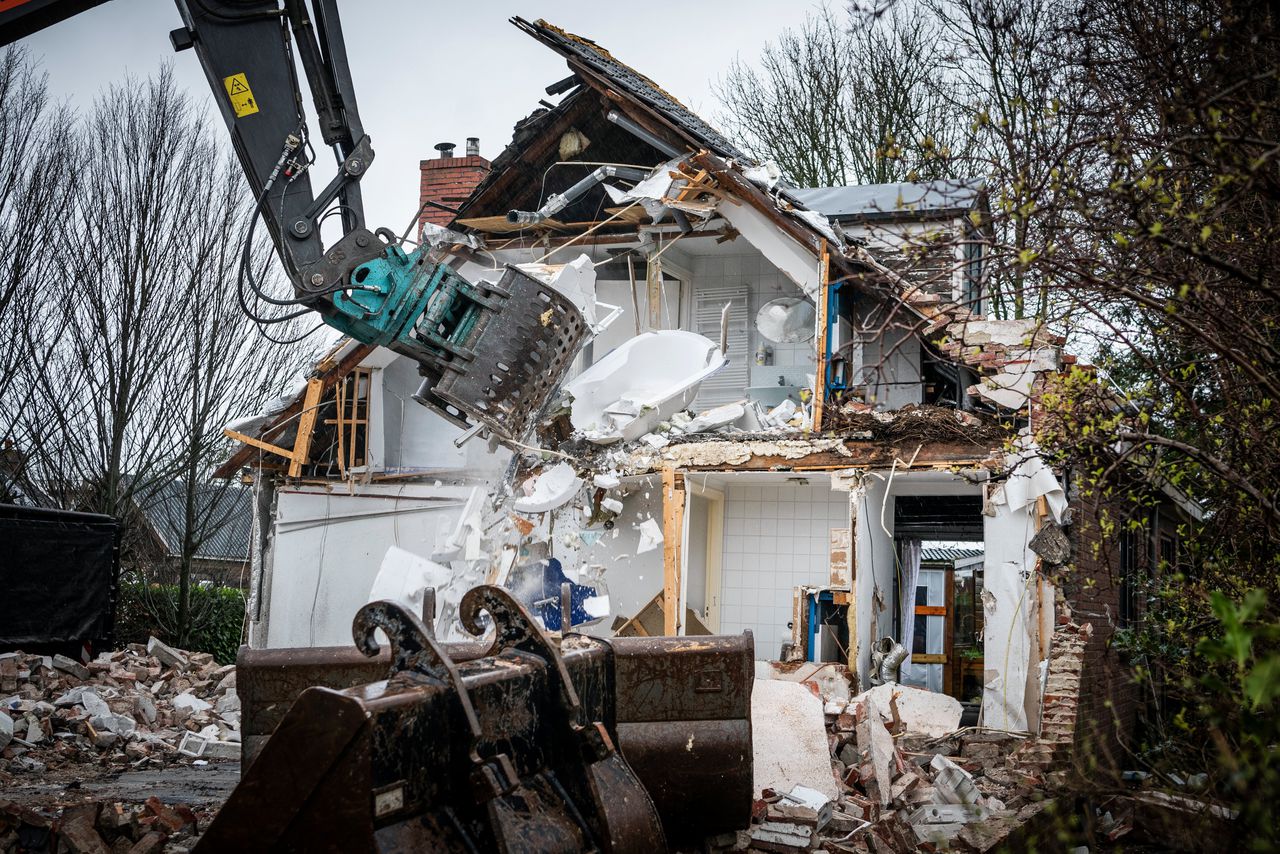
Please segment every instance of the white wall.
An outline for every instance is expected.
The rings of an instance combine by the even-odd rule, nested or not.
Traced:
[[[730,354],[733,359],[746,358],[750,364],[751,386],[777,386],[778,376],[784,376],[786,385],[803,387],[808,385],[806,376],[816,371],[816,344],[812,341],[795,344],[780,344],[764,340],[755,329],[755,317],[761,306],[773,299],[785,296],[793,297],[802,295],[800,289],[761,254],[747,247],[749,251],[725,255],[721,254],[697,256],[692,259],[694,288],[742,284],[750,285],[751,293],[748,309],[749,324],[748,349],[747,354]],[[760,366],[754,364],[755,353],[762,341],[773,349],[772,365]]]
[[[374,375],[381,376],[382,405],[380,411],[383,442],[383,469],[393,471],[445,472],[466,470],[471,476],[497,476],[504,470],[512,454],[505,448],[500,448],[491,454],[486,441],[476,438],[459,448],[453,442],[463,431],[412,398],[421,381],[415,362],[407,357],[397,357]],[[379,414],[375,407],[374,416]]]
[[[790,640],[794,588],[798,586],[826,586],[830,579],[829,529],[849,526],[848,493],[831,491],[828,478],[818,478],[803,484],[787,482],[752,483],[752,475],[728,475],[725,503],[725,518],[720,633],[737,634],[749,628],[755,635],[758,658],[777,659],[783,643]]]
[[[687,526],[688,533],[684,546],[684,559],[686,579],[686,607],[693,610],[705,623],[705,612],[707,601],[707,554],[710,519],[710,501],[706,498],[690,493],[688,497]]]
[[[266,624],[255,628],[256,645],[272,648],[352,644],[351,623],[356,612],[365,602],[386,550],[393,544],[421,556],[430,556],[442,527],[453,528],[472,489],[466,485],[375,484],[360,486],[360,494],[352,495],[339,485],[330,492],[321,487],[291,488],[278,490],[267,583],[270,587]]]
[[[853,542],[856,562],[854,589],[857,641],[857,670],[861,685],[869,685],[868,679],[871,647],[876,640],[892,632],[896,558],[893,537],[894,524],[892,503],[885,505],[887,481],[872,474],[865,479],[863,491],[846,494],[856,496],[857,503]]]

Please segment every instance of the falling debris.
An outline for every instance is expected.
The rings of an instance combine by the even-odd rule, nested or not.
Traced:
[[[662,529],[656,520],[650,518],[645,520],[639,525],[640,539],[637,549],[638,554],[650,551],[662,544],[664,539]]]
[[[725,366],[728,362],[715,343],[698,334],[681,330],[665,330],[632,337],[564,386],[564,391],[571,399],[571,424],[590,441],[599,445],[638,439],[690,404],[696,396],[701,382]]]
[[[582,486],[582,482],[568,463],[558,463],[525,483],[526,494],[514,502],[514,509],[520,513],[539,513],[555,509],[569,502]]]

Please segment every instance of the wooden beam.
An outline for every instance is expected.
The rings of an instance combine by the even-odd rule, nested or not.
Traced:
[[[899,459],[899,471],[906,470],[901,461],[910,459],[917,449],[915,445],[893,446],[875,442],[850,441],[845,444],[845,453],[835,450],[816,451],[802,457],[790,458],[779,455],[753,455],[744,462],[682,465],[682,469],[690,471],[821,471],[865,467],[889,467],[895,459]],[[966,443],[930,443],[922,446],[911,468],[917,470],[939,465],[964,467],[980,465],[990,458],[991,450]]]
[[[283,448],[231,429],[224,428],[223,433],[230,438],[240,442],[247,446],[279,455],[287,459],[291,459],[292,455],[292,450]]]
[[[664,561],[663,606],[663,635],[674,636],[680,633],[683,615],[680,598],[682,563],[682,546],[685,499],[684,475],[669,466],[662,470],[663,539]]]
[[[828,337],[828,324],[829,282],[830,256],[827,241],[823,239],[819,265],[820,277],[817,303],[817,315],[818,331],[816,353],[816,366],[814,396],[813,432],[821,433],[823,413],[825,405],[827,362],[825,355]]]
[[[302,465],[309,461],[311,441],[320,402],[325,387],[322,379],[312,378],[308,382],[302,406],[297,433],[288,473],[290,477],[300,476]]]
[[[353,348],[336,364],[323,363],[317,366],[316,370],[326,389],[330,388],[372,353],[376,350],[376,345],[362,344]],[[265,449],[249,443],[245,443],[212,473],[211,478],[229,478],[250,462],[255,448]],[[302,408],[302,402],[296,400],[275,416],[273,423],[260,432],[263,437],[286,426],[292,418],[297,416]],[[288,458],[292,455],[287,452],[284,456]],[[242,441],[238,436],[232,436]]]

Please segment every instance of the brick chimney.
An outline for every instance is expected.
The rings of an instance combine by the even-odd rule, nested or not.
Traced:
[[[467,141],[466,156],[455,157],[453,143],[443,142],[433,147],[441,153],[438,158],[420,161],[420,204],[428,200],[438,202],[451,208],[457,209],[489,172],[490,162],[479,155],[479,139],[471,136]],[[449,225],[455,215],[447,210],[432,206],[425,206],[420,217],[420,226],[428,222],[443,226]]]

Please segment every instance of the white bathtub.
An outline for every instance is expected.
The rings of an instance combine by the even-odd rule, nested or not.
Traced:
[[[716,343],[698,334],[682,330],[666,330],[644,333],[625,342],[567,384],[563,389],[572,396],[571,424],[591,442],[601,444],[637,439],[677,412],[689,406],[697,394],[701,382],[724,367],[729,362]]]

